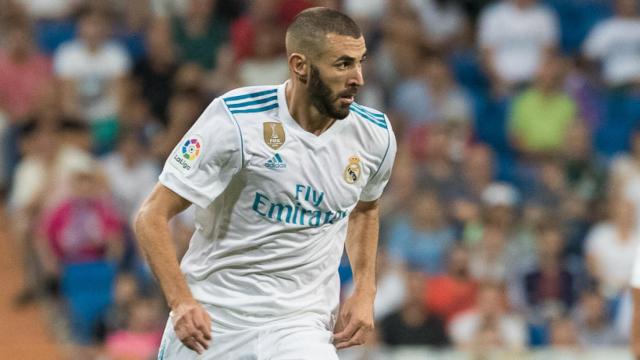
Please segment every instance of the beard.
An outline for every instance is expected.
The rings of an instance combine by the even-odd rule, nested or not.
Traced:
[[[319,113],[328,117],[336,119],[345,119],[349,114],[349,106],[342,106],[336,102],[343,93],[341,93],[335,96],[330,88],[321,80],[319,69],[313,65],[310,65],[309,84],[309,94],[312,105],[317,109]],[[355,91],[345,91],[344,94],[353,94]]]

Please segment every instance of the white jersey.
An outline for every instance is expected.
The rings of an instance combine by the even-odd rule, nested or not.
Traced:
[[[387,117],[379,112],[354,103],[348,117],[337,121],[319,137],[302,129],[289,113],[285,97],[285,85],[240,88],[214,100],[184,137],[167,160],[160,178],[161,183],[197,206],[196,230],[181,264],[181,268],[194,296],[209,310],[216,325],[228,329],[238,329],[265,324],[270,321],[310,317],[330,328],[339,299],[338,265],[343,251],[349,215],[359,201],[372,201],[379,198],[389,178],[396,151],[396,142]]]

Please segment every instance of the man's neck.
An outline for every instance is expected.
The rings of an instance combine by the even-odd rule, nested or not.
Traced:
[[[290,80],[285,87],[285,94],[288,110],[294,120],[305,130],[315,135],[320,135],[333,125],[336,120],[323,115],[312,105],[311,100],[305,91],[297,87],[301,86]]]

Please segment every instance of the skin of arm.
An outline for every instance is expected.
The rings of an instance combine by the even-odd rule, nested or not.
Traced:
[[[171,309],[171,318],[176,334],[185,345],[196,352],[201,353],[208,348],[211,337],[211,320],[209,315],[204,309],[193,297],[178,264],[175,247],[172,240],[169,224],[169,220],[192,204],[161,184],[157,184],[142,206],[136,218],[135,225],[136,236],[142,251],[158,281],[168,304]]]
[[[631,337],[630,341],[631,349],[633,355],[635,359],[640,359],[640,289],[636,288],[632,288],[633,310],[631,332]]]
[[[369,333],[374,329],[373,305],[376,293],[376,284],[375,273],[379,226],[379,205],[377,200],[370,202],[359,202],[349,217],[348,229],[346,241],[346,249],[354,276],[355,291],[341,306],[334,336],[334,344],[340,349],[363,344]]]

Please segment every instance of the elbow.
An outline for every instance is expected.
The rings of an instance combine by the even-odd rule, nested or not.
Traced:
[[[144,237],[143,235],[148,222],[150,217],[148,209],[143,205],[138,211],[134,219],[133,228],[137,241],[140,242]]]

